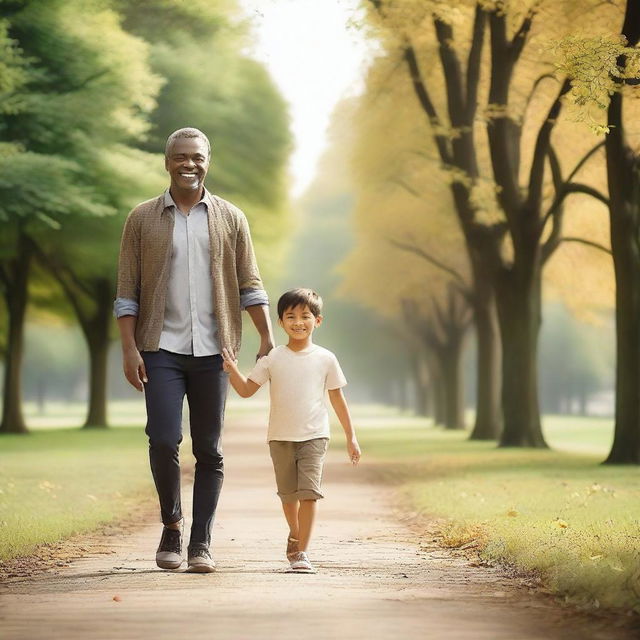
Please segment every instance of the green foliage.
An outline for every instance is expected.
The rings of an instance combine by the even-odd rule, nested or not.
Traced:
[[[23,10],[12,18],[12,33],[31,62],[30,67],[33,79],[24,98],[26,105],[19,115],[7,121],[6,138],[23,142],[32,151],[62,153],[68,156],[81,151],[88,152],[91,147],[142,133],[146,127],[145,113],[153,107],[160,80],[151,73],[146,63],[148,44],[121,30],[118,16],[99,0],[88,2],[53,0],[29,2]]]
[[[27,64],[20,51],[15,40],[10,37],[8,32],[9,24],[6,20],[0,20],[0,114],[9,114],[18,112],[21,106],[21,101],[17,98],[16,93],[27,82],[28,76],[26,68]]]
[[[611,94],[621,91],[624,87],[624,80],[637,78],[640,74],[640,50],[628,46],[623,36],[608,34],[589,37],[578,34],[569,36],[556,43],[554,48],[557,59],[556,66],[561,73],[572,79],[572,84],[568,99],[576,108],[571,113],[573,119],[578,122],[586,122],[595,133],[603,134],[610,132],[606,122],[602,123],[603,113],[608,107]],[[620,56],[626,57],[626,64],[624,68],[619,65]]]
[[[237,3],[232,0],[191,0],[187,2],[179,0],[140,0],[133,2],[126,0],[113,0],[113,5],[123,17],[123,25],[126,30],[138,34],[149,42],[156,43],[163,42],[178,46],[186,40],[205,40],[220,33],[226,33],[237,30],[232,20],[237,12]]]

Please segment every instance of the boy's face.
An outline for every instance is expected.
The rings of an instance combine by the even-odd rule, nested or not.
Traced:
[[[310,338],[315,328],[321,325],[322,320],[322,316],[315,317],[307,305],[298,305],[297,307],[289,308],[285,310],[281,319],[279,319],[279,323],[283,328],[291,340],[306,340]]]

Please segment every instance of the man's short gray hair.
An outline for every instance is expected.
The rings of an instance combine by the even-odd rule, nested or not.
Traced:
[[[199,138],[205,142],[208,150],[208,156],[210,159],[211,153],[211,146],[208,137],[203,132],[196,128],[190,127],[186,127],[177,130],[170,134],[167,140],[165,148],[165,157],[169,157],[169,152],[172,146],[177,139],[186,138]]]

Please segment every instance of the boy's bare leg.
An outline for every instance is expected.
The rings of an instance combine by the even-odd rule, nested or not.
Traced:
[[[317,510],[317,500],[301,500],[298,512],[298,530],[299,550],[306,552],[310,539]]]
[[[282,503],[283,511],[290,530],[289,536],[297,540],[299,539],[299,510],[300,502],[296,500],[293,502]]]

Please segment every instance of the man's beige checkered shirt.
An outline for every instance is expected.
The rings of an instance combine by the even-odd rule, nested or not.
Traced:
[[[165,205],[165,199],[163,194],[135,207],[128,216],[123,230],[118,269],[117,297],[136,301],[139,305],[135,337],[139,351],[157,351],[163,326],[166,297],[172,250],[173,219]],[[227,347],[237,352],[240,346],[242,329],[240,292],[246,289],[264,289],[256,262],[247,220],[241,210],[225,200],[207,192],[207,201],[213,295],[220,348]]]

